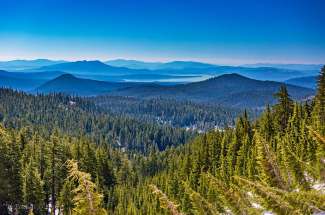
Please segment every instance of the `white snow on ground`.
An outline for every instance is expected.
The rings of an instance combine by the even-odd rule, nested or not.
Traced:
[[[247,194],[249,197],[253,197],[253,196],[252,192],[248,191],[250,192],[247,192]]]
[[[323,193],[325,193],[325,183],[317,183],[317,182],[313,184],[312,188],[319,191]]]
[[[312,188],[315,190],[319,191],[323,193],[325,193],[325,183],[323,182],[315,181],[315,179],[310,176],[307,172],[304,172],[305,179],[310,183],[312,184]]]
[[[258,209],[262,209],[263,208],[260,204],[253,202],[252,205],[252,207]]]
[[[69,101],[69,105],[73,106],[74,105],[77,103],[74,101]]]

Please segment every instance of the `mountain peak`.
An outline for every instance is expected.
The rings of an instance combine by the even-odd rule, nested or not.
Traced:
[[[254,79],[249,78],[245,76],[241,75],[237,73],[228,73],[230,74],[225,74],[211,78],[212,79],[208,79],[208,81],[211,80],[229,80],[233,81],[238,80],[254,80]]]
[[[105,67],[109,66],[104,63],[98,60],[81,60],[83,61],[78,61],[66,63],[65,65],[71,65],[86,66],[98,66]]]
[[[69,79],[76,79],[78,78],[74,76],[74,75],[66,73],[67,74],[63,74],[57,77],[56,79],[66,79],[64,80]]]
[[[223,77],[232,78],[240,78],[249,79],[249,78],[244,76],[237,73],[228,73],[230,74],[225,74],[218,76],[219,78]]]
[[[74,75],[68,74],[64,74],[56,78],[45,83],[36,89],[36,92],[48,93],[55,92],[59,92],[71,94],[82,95],[94,95],[106,92],[110,90],[113,86],[111,83],[100,81],[75,77]]]
[[[87,63],[94,64],[104,64],[105,66],[105,64],[98,60],[83,60],[79,61],[71,62],[73,63],[80,63],[89,64]]]
[[[108,72],[113,69],[112,68],[112,67],[101,62],[96,60],[92,61],[82,60],[84,61],[79,61],[62,63],[49,66],[47,66],[39,68],[39,70],[44,70],[51,71],[55,70],[57,71],[61,71],[74,74],[85,73],[104,73]]]

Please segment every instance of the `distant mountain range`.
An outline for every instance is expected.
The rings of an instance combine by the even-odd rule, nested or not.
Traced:
[[[280,64],[262,63],[258,63],[256,64],[246,64],[242,66],[245,67],[255,68],[260,67],[270,67],[286,69],[304,71],[315,71],[319,72],[323,65],[321,64]]]
[[[119,96],[124,96],[149,99],[161,97],[166,98],[180,100],[188,100],[201,103],[216,103],[233,107],[248,108],[256,108],[265,106],[267,104],[272,104],[276,101],[273,96],[278,90],[283,83],[270,81],[260,81],[252,79],[236,74],[228,74],[224,75],[204,81],[187,84],[183,84],[171,86],[164,86],[156,84],[149,84],[119,83],[98,81],[87,79],[81,79],[69,74],[65,74],[45,83],[34,91],[41,93],[60,92],[87,96],[92,95],[107,94]],[[302,100],[314,95],[314,90],[292,85],[287,85],[289,92],[294,99]]]
[[[259,80],[285,81],[286,80],[306,76],[313,76],[318,74],[321,65],[289,64],[259,64],[240,66],[222,66],[198,62],[188,61],[174,61],[165,63],[157,62],[147,62],[132,60],[125,60],[121,59],[108,61],[104,63],[100,61],[79,61],[73,62],[55,61],[44,59],[36,60],[20,60],[4,62],[0,62],[0,69],[8,68],[9,71],[29,72],[59,71],[72,74],[78,77],[104,81],[122,81],[127,80],[132,82],[132,80],[141,81],[141,79],[163,82],[169,79],[182,79],[182,76],[218,76],[224,74],[238,73],[247,77]],[[189,79],[183,82],[190,81],[196,81]],[[180,83],[181,81],[174,80],[174,82]]]
[[[133,60],[115,59],[117,60],[113,60],[105,61],[104,63],[111,66],[118,67],[124,67],[132,69],[148,69],[155,70],[159,68],[159,66],[163,64],[164,63],[156,62],[148,62]]]
[[[213,66],[192,62],[172,62],[166,65],[172,65],[175,69],[162,69],[158,70],[138,69],[111,66],[98,61],[78,61],[76,62],[68,62],[44,66],[34,69],[14,72],[0,71],[0,87],[7,87],[32,92],[50,93],[51,92],[61,92],[86,96],[103,94],[107,93],[112,95],[129,96],[141,98],[146,98],[161,97],[182,100],[190,100],[198,102],[211,102],[236,107],[261,107],[265,105],[274,103],[273,95],[283,83],[271,81],[264,81],[251,79],[252,76],[262,80],[271,77],[276,80],[287,80],[288,85],[288,89],[293,98],[301,100],[313,95],[314,91],[303,87],[313,87],[315,82],[313,77],[307,77],[296,79],[290,79],[291,76],[295,77],[304,74],[304,72],[266,67],[253,68],[222,66]],[[206,74],[217,77],[202,81],[185,84],[176,84],[177,80],[181,80],[181,78],[196,78]],[[175,85],[163,85],[159,83],[153,83],[157,79],[161,80],[174,79]],[[152,83],[143,83],[147,80],[152,81]],[[232,74],[233,71],[238,71],[239,74]],[[196,67],[198,68],[189,68],[186,66]],[[131,80],[137,80],[137,83]],[[122,82],[126,80],[130,82]]]
[[[39,67],[52,65],[67,62],[62,60],[56,61],[45,59],[37,59],[35,60],[20,60],[4,61],[0,61],[0,69],[3,70],[19,70],[32,69],[39,68]]]
[[[217,66],[215,65],[205,63],[189,61],[174,61],[165,63],[159,62],[146,62],[142,61],[132,60],[116,59],[118,60],[114,60],[106,61],[105,63],[111,66],[122,67],[130,68],[131,69],[140,69],[161,70],[167,70],[165,69],[171,70],[175,70],[191,68],[194,69],[209,68]]]
[[[304,72],[304,75],[312,75],[309,73],[318,73],[323,65],[321,64],[279,64],[265,63],[249,64],[245,64],[241,66],[223,66],[212,64],[198,62],[188,61],[174,61],[165,63],[159,62],[146,62],[142,61],[132,60],[116,59],[118,60],[114,60],[106,61],[105,63],[112,66],[125,67],[133,69],[149,69],[153,70],[168,69],[172,69],[172,70],[176,69],[180,70],[187,69],[206,69],[217,68],[223,70],[228,70],[232,69],[237,71],[232,72],[237,72],[245,68],[257,68],[261,69],[262,68],[267,69],[274,68],[286,71],[300,71]]]
[[[317,84],[317,76],[306,76],[308,77],[293,78],[285,81],[285,83],[303,87],[315,89]]]
[[[98,61],[78,61],[76,62],[71,62],[52,65],[38,68],[37,71],[61,71],[81,77],[107,81],[120,81],[126,77],[120,78],[119,76],[131,75],[140,77],[142,75],[167,75],[172,76],[205,75],[216,76],[226,74],[237,73],[258,80],[264,80],[283,81],[292,78],[308,76],[308,72],[286,69],[282,69],[270,67],[263,67],[253,68],[230,66],[220,66],[195,62],[188,62],[178,61],[161,64],[158,69],[153,70],[149,69],[135,69],[124,67],[111,66]],[[119,66],[123,66],[120,63]]]
[[[70,74],[64,74],[56,78],[45,83],[39,87],[34,90],[34,93],[51,93],[58,92],[75,95],[84,96],[91,96],[103,94],[122,88],[133,86],[136,84],[130,83],[124,83],[110,82],[100,81],[88,79],[78,78]]]
[[[164,86],[152,84],[145,86],[138,86],[120,89],[116,91],[111,92],[112,95],[125,96],[131,96],[141,98],[154,98],[158,97],[169,98],[179,100],[189,100],[197,102],[215,103],[235,107],[252,107],[256,108],[265,106],[267,104],[272,104],[276,101],[273,96],[279,89],[283,83],[271,81],[261,81],[252,79],[236,74],[227,74],[204,81],[187,84],[171,86]],[[287,85],[288,91],[294,99],[302,100],[314,95],[314,90],[292,85]]]
[[[129,68],[128,65],[130,64],[117,63],[114,61],[113,65],[106,64],[100,61],[78,61],[74,62],[70,62],[41,67],[37,70],[42,71],[59,70],[72,73],[79,74],[89,74],[114,75],[140,74],[154,74],[158,75],[165,74],[172,74],[176,75],[178,74],[183,74],[187,71],[190,73],[198,73],[202,69],[212,69],[217,67],[213,65],[200,63],[196,62],[189,62],[177,61],[166,63],[157,64],[157,66],[154,70],[146,68]],[[136,62],[144,64],[156,64],[154,63],[150,63],[135,61],[130,62]],[[119,60],[116,62],[120,62],[123,60]]]

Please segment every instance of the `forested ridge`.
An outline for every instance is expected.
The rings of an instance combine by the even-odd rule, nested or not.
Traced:
[[[109,116],[96,109],[91,102],[76,98],[60,95],[40,96],[36,97],[8,90],[1,90],[0,110],[2,124],[0,128],[0,194],[1,214],[40,214],[53,213],[55,209],[63,214],[262,214],[267,212],[277,214],[317,214],[325,211],[325,137],[325,66],[319,75],[317,94],[311,102],[298,103],[292,100],[285,87],[281,87],[276,96],[278,104],[267,108],[258,119],[251,121],[246,111],[236,121],[235,127],[207,132],[191,140],[189,133],[181,129],[165,126],[160,126],[127,118]],[[127,153],[110,142],[112,138],[132,122],[136,125],[132,128],[140,128],[125,141],[126,145],[136,137],[143,138],[139,141],[126,147]],[[161,131],[159,145],[153,131]],[[156,129],[145,130],[142,123]],[[114,136],[106,135],[112,131]]]
[[[99,96],[88,99],[95,102],[96,105],[105,110],[114,114],[123,114],[146,121],[157,122],[160,124],[164,124],[171,125],[175,127],[183,127],[205,131],[215,128],[221,128],[233,125],[236,118],[243,110],[239,109],[221,106],[222,105],[196,103],[188,101],[180,101],[169,99],[157,98],[145,100],[131,97],[107,96]],[[260,111],[252,109],[249,110],[254,118]]]
[[[152,148],[163,150],[168,147],[183,144],[193,136],[194,132],[185,131],[185,129],[174,128],[167,125],[160,125],[150,122],[145,122],[125,116],[110,114],[103,111],[92,102],[80,97],[76,97],[60,94],[40,95],[34,96],[21,92],[13,91],[9,89],[0,89],[0,119],[6,127],[15,128],[21,128],[25,126],[32,126],[40,129],[48,135],[56,128],[67,134],[74,136],[82,134],[90,138],[97,143],[106,143],[130,150],[146,153]]]
[[[171,99],[179,101],[184,101],[188,100],[193,102],[202,103],[220,104],[224,106],[236,108],[261,108],[269,104],[273,105],[276,101],[273,95],[284,84],[280,82],[270,81],[262,81],[249,78],[235,73],[225,74],[201,81],[184,84],[172,85],[159,85],[155,84],[145,85],[136,85],[132,87],[127,87],[119,89],[115,91],[109,92],[109,94],[119,96],[129,96],[144,99],[149,99],[159,97]],[[293,85],[286,84],[287,89],[291,94],[292,98],[299,100],[303,100],[315,94],[314,90]]]

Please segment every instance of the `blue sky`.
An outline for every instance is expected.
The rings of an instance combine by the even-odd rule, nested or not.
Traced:
[[[120,58],[154,61],[183,60],[196,60],[224,64],[236,64],[262,62],[301,63],[325,63],[325,1],[321,0],[210,0],[41,0],[0,0],[0,60],[45,58],[74,60],[85,59],[98,59],[102,60]]]

